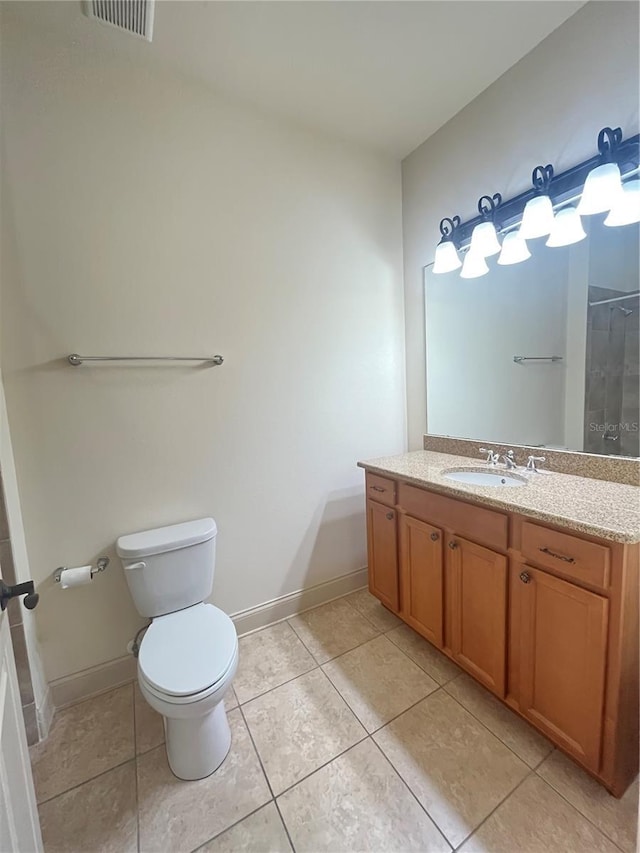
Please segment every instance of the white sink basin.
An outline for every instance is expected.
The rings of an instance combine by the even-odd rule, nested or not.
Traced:
[[[504,487],[515,487],[527,484],[527,480],[522,476],[506,470],[450,469],[442,471],[443,476],[450,480],[467,484],[481,486]]]

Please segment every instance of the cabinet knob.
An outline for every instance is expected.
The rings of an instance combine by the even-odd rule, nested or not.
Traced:
[[[393,512],[389,512],[385,515],[388,520],[392,520],[394,517],[394,516]]]
[[[524,571],[519,574],[520,579],[523,583],[527,584],[531,582],[531,576],[528,572]]]
[[[439,534],[435,532],[434,532],[430,534],[430,539],[433,541],[437,541],[439,538]]]
[[[452,540],[448,542],[448,547],[452,550],[456,549],[458,547],[458,543]]]

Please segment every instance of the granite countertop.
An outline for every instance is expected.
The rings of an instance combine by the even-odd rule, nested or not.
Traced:
[[[514,512],[590,535],[623,543],[640,543],[640,487],[543,470],[537,474],[520,468],[516,472],[527,479],[527,484],[520,487],[506,488],[470,485],[446,479],[442,474],[443,469],[458,468],[469,470],[504,470],[504,463],[495,467],[463,456],[421,450],[389,457],[384,457],[358,462],[359,466],[369,471],[425,487],[437,492],[483,504],[495,508]]]

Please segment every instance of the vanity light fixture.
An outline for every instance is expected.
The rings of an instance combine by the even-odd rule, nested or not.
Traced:
[[[483,255],[471,247],[465,257],[460,276],[465,279],[471,279],[481,277],[489,272],[489,268]]]
[[[526,242],[521,235],[521,231],[510,231],[504,236],[500,255],[497,262],[500,265],[511,265],[519,263],[528,259],[531,255]]]
[[[499,253],[501,248],[497,235],[495,223],[495,213],[502,200],[502,196],[498,192],[492,196],[485,195],[478,200],[478,210],[483,219],[474,229],[471,238],[470,251],[485,258]]]
[[[459,257],[456,245],[456,240],[455,233],[461,222],[459,215],[452,218],[446,218],[442,219],[439,226],[442,237],[436,248],[434,261],[433,272],[437,274],[447,273],[456,270],[462,266],[462,262]]]
[[[583,228],[581,218],[575,207],[569,206],[559,210],[556,214],[550,235],[545,244],[550,247],[559,247],[571,245],[580,241],[587,236]]]
[[[526,260],[530,254],[525,240],[548,235],[546,245],[550,247],[568,246],[586,238],[580,216],[606,212],[605,224],[611,227],[640,222],[640,133],[623,140],[621,129],[606,126],[598,134],[598,153],[560,173],[555,173],[551,164],[536,167],[532,174],[533,186],[504,202],[500,194],[482,196],[478,203],[478,215],[461,223],[459,216],[441,222],[441,238],[436,250],[435,272],[447,272],[460,268],[460,253],[466,251],[460,275],[465,278],[475,278],[489,272],[485,259],[500,252],[499,265],[508,265]],[[505,234],[502,250],[498,236]],[[499,206],[499,224],[494,220]],[[628,182],[623,186],[622,179]]]
[[[604,225],[609,226],[621,226],[640,222],[640,179],[636,178],[623,184],[622,193],[616,201],[604,221]]]
[[[580,215],[590,215],[609,211],[614,205],[621,195],[622,191],[620,168],[615,159],[616,153],[622,139],[622,132],[620,127],[613,130],[609,127],[605,127],[600,132],[598,138],[598,147],[601,163],[588,173],[577,209]]]
[[[525,205],[520,230],[521,237],[525,239],[533,239],[548,235],[552,228],[554,220],[553,206],[549,192],[549,188],[554,173],[552,165],[548,164],[544,166],[537,166],[532,173],[532,181],[535,194]]]

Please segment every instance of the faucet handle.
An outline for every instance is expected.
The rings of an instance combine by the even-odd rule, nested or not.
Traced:
[[[518,466],[514,454],[514,450],[510,450],[502,456],[505,462],[506,467],[509,469],[516,469]]]
[[[479,453],[487,454],[486,463],[495,465],[499,459],[499,455],[491,449],[483,448],[479,448]]]
[[[538,471],[536,463],[539,462],[545,462],[547,458],[543,456],[537,457],[532,455],[528,457],[526,469],[530,471]]]

